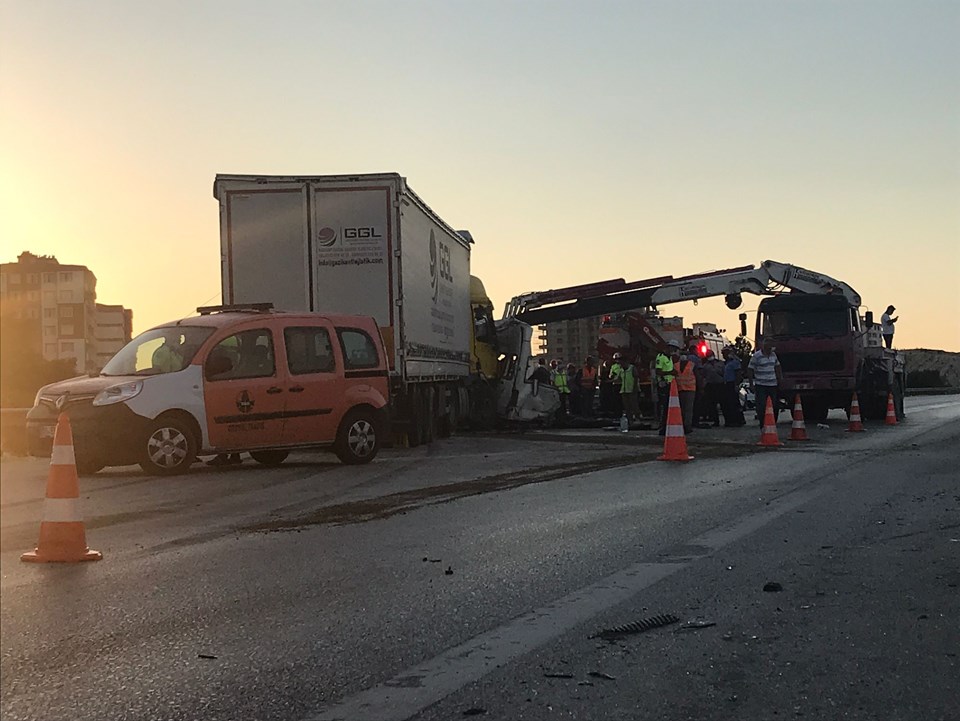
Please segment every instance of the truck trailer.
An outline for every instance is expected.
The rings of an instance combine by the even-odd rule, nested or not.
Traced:
[[[393,427],[413,446],[449,434],[459,422],[489,423],[499,419],[527,421],[548,419],[560,404],[556,389],[535,387],[521,371],[529,366],[531,327],[515,318],[496,323],[481,283],[470,275],[471,234],[453,229],[418,196],[398,173],[352,175],[298,176],[216,175],[213,192],[220,205],[222,295],[224,305],[268,302],[282,310],[369,315],[377,321],[388,354]]]

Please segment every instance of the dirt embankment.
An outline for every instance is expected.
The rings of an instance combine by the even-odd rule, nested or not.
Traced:
[[[938,372],[942,381],[950,388],[960,388],[960,353],[950,352],[939,350],[913,349],[902,351],[906,358],[906,368],[908,375],[924,371],[931,372]]]

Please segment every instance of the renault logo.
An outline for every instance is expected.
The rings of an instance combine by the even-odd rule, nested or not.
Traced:
[[[69,393],[65,393],[58,397],[55,402],[56,409],[59,411],[62,411],[69,401]]]

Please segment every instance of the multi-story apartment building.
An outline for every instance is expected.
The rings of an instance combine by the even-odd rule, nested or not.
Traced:
[[[54,256],[39,256],[24,251],[18,257],[17,262],[0,264],[0,304],[3,316],[11,321],[8,326],[17,330],[18,338],[5,338],[5,342],[24,343],[33,347],[46,360],[74,359],[78,373],[98,369],[96,277],[86,266],[61,264]]]
[[[102,368],[110,358],[126,344],[132,338],[132,311],[120,305],[108,305],[96,303],[96,327],[97,367]]]
[[[602,320],[602,315],[575,320],[554,322],[540,326],[540,331],[538,336],[540,353],[544,355],[550,360],[557,359],[564,364],[573,363],[579,367],[588,355],[596,358]]]

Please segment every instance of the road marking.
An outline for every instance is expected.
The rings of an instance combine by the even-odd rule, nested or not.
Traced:
[[[601,613],[628,600],[641,591],[716,551],[758,530],[772,521],[824,493],[827,487],[794,491],[772,502],[765,510],[745,515],[734,524],[716,528],[689,541],[688,545],[705,547],[704,553],[668,563],[638,563],[570,594],[550,604],[471,639],[401,673],[386,682],[350,697],[304,721],[404,721],[517,657],[541,646]]]

